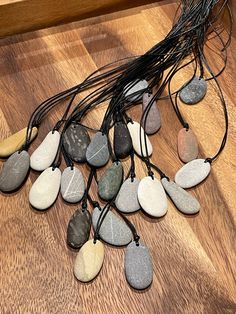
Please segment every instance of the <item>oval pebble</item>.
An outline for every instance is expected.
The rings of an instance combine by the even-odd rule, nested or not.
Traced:
[[[179,131],[178,136],[178,144],[177,146],[178,150],[178,154],[181,160],[186,163],[197,158],[198,154],[198,144],[196,136],[194,132],[190,129],[187,129],[183,128]]]
[[[31,205],[35,208],[39,210],[44,210],[50,207],[55,201],[57,197],[60,187],[61,176],[61,172],[59,168],[54,169],[51,167],[43,171],[37,179],[33,184],[30,190],[29,195],[29,201]]]
[[[198,213],[200,209],[200,205],[196,198],[172,181],[170,181],[166,178],[162,178],[161,181],[164,188],[178,210],[185,214],[194,214]]]
[[[69,167],[68,167],[64,169],[64,170],[61,177],[61,189],[60,189],[62,197],[64,200],[70,203],[75,203],[79,202],[82,198],[84,194],[85,190],[85,184],[83,176],[81,172],[78,168],[74,167],[73,168]]]
[[[94,279],[99,273],[102,267],[104,258],[104,246],[101,242],[97,240],[95,244],[93,240],[88,240],[82,247],[78,253],[75,260],[74,267],[74,274],[77,279],[82,282],[88,282]]]
[[[182,102],[183,102],[186,104],[192,105],[197,103],[201,101],[205,96],[207,91],[207,82],[203,79],[196,77],[195,76],[192,80],[183,86],[179,94],[179,96]]]
[[[19,188],[24,181],[29,171],[30,159],[29,155],[27,151],[18,151],[13,154],[8,158],[6,162],[4,162],[2,170],[0,174],[0,190],[3,192],[10,192],[15,190]]]
[[[153,98],[153,95],[149,93],[145,93],[143,96],[143,102],[142,109],[143,113],[142,122],[142,126],[147,134],[153,134],[157,132],[160,129],[161,125],[161,119],[159,110],[156,104],[156,101],[153,102],[150,108],[146,110],[146,109]]]
[[[126,245],[132,241],[132,233],[130,229],[126,223],[120,218],[111,211],[109,210],[105,216],[104,220],[103,221],[99,230],[99,235],[102,240],[112,245],[117,246],[122,246]],[[98,220],[101,214],[101,209],[96,207],[93,212],[92,217],[92,221],[94,230],[96,230]]]
[[[126,85],[124,89],[124,94],[127,101],[134,102],[140,100],[143,94],[148,87],[148,82],[145,80],[136,80]]]
[[[136,122],[129,122],[128,125],[128,127],[132,140],[133,147],[137,154],[144,157],[151,156],[151,155],[153,151],[152,145],[148,137],[145,133],[142,127],[140,127],[140,124]],[[147,150],[146,152],[145,138],[146,136]],[[141,131],[141,146],[140,143],[140,129]]]
[[[88,163],[92,166],[97,167],[101,167],[105,165],[108,161],[110,156],[108,146],[108,140],[106,135],[101,132],[97,132],[93,138],[92,138],[91,142],[88,147],[86,153],[86,158]]]
[[[140,182],[138,189],[138,199],[141,206],[144,211],[150,215],[154,217],[161,217],[166,214],[167,210],[167,199],[166,194],[162,185],[160,181],[155,178],[153,180],[149,175],[148,177],[144,177]]]
[[[30,167],[35,170],[40,171],[42,171],[49,167],[50,167],[54,160],[57,153],[58,148],[60,140],[60,133],[57,131],[53,131],[55,132],[50,131],[39,146],[38,147],[33,153],[30,158]]]
[[[115,201],[116,206],[121,212],[126,213],[131,213],[135,212],[140,209],[140,205],[138,201],[138,187],[140,182],[141,181],[136,178],[133,179],[133,182],[130,177],[126,180],[125,180],[120,189]]]
[[[91,228],[92,221],[91,219],[91,215],[87,209],[77,209],[71,218],[68,224],[67,233],[67,242],[69,246],[75,249],[78,249],[88,241]]]
[[[127,246],[125,254],[125,272],[126,278],[131,287],[135,289],[143,290],[150,286],[152,282],[153,278],[153,268],[152,261],[149,250],[141,241],[137,247],[137,243],[133,241]]]
[[[114,127],[114,152],[117,158],[123,158],[127,157],[130,153],[132,149],[132,140],[128,129],[126,124],[123,122],[117,122]]]
[[[180,187],[185,188],[190,188],[197,185],[203,181],[209,174],[211,169],[211,166],[209,162],[205,162],[205,159],[195,159],[186,164],[181,168],[178,171],[175,176],[175,181]]]

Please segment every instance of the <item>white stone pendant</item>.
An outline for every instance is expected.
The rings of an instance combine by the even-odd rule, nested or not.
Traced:
[[[39,146],[38,147],[33,153],[30,158],[30,167],[35,170],[40,171],[42,171],[51,166],[54,160],[57,153],[58,148],[60,141],[60,133],[57,131],[50,131]]]
[[[29,194],[29,201],[31,205],[35,208],[39,210],[44,210],[49,208],[55,201],[57,197],[60,188],[61,176],[61,172],[59,168],[54,169],[51,167],[43,171],[34,183],[31,188]]]
[[[140,205],[138,201],[138,187],[140,182],[141,181],[136,178],[133,179],[129,178],[128,179],[124,181],[120,189],[115,201],[116,206],[121,212],[126,213],[131,213],[135,212],[140,209]]]

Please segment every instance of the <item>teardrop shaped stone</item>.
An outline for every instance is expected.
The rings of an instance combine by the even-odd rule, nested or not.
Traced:
[[[61,172],[59,168],[54,169],[51,167],[43,171],[34,183],[31,188],[29,194],[29,201],[31,205],[35,208],[39,210],[44,210],[52,206],[56,199],[57,198],[60,187],[61,176]]]
[[[141,181],[136,178],[133,179],[133,182],[130,177],[126,180],[125,180],[120,189],[115,201],[115,203],[117,207],[121,212],[126,213],[132,213],[140,209],[140,205],[138,201],[138,187],[140,182]]]
[[[126,124],[123,122],[116,122],[114,128],[114,150],[116,157],[120,159],[123,158],[127,157],[130,153],[132,149],[132,140],[128,129]]]
[[[25,128],[13,134],[2,141],[0,143],[0,157],[2,157],[4,158],[9,156],[21,149],[26,139],[27,128]],[[30,139],[30,142],[37,136],[38,130],[36,127],[33,127]]]
[[[175,176],[175,181],[180,187],[185,188],[190,188],[197,185],[203,181],[209,174],[211,169],[211,166],[209,162],[205,162],[205,159],[195,159],[186,164],[181,168],[178,171]]]
[[[132,140],[133,147],[137,154],[144,157],[151,156],[151,155],[153,151],[152,145],[148,137],[145,133],[142,127],[140,127],[140,124],[136,122],[129,122],[128,125],[128,127]],[[147,146],[147,150],[146,152],[145,137],[146,139]],[[141,132],[141,146],[140,143],[140,130]]]
[[[194,214],[198,213],[200,209],[200,205],[196,198],[172,181],[168,181],[168,179],[166,178],[162,178],[161,180],[162,184],[166,191],[178,210],[185,214]]]
[[[141,206],[145,212],[154,217],[161,217],[166,214],[167,210],[167,199],[166,194],[162,185],[160,181],[155,178],[153,180],[149,175],[148,177],[144,177],[140,182],[138,189],[138,199]]]
[[[194,132],[190,129],[187,129],[183,128],[179,131],[178,136],[178,146],[177,144],[178,149],[178,153],[181,160],[186,163],[192,160],[197,158],[198,154],[198,144],[196,136]]]
[[[186,104],[192,105],[197,103],[201,101],[205,96],[207,91],[207,82],[203,79],[196,77],[194,79],[183,86],[179,94],[179,96],[182,102],[183,102]]]
[[[88,163],[92,166],[97,167],[101,167],[105,165],[108,162],[109,158],[108,140],[106,135],[101,132],[97,132],[93,138],[92,138],[91,142],[88,147],[86,153],[86,158]]]
[[[119,190],[123,179],[123,167],[121,162],[114,162],[105,172],[102,176],[98,182],[98,193],[101,198],[105,200],[110,200],[114,198],[112,197],[115,197]]]
[[[88,241],[91,228],[92,221],[91,219],[91,215],[87,209],[77,209],[71,218],[68,224],[67,233],[67,242],[69,246],[75,249],[78,249]]]
[[[149,250],[141,241],[137,247],[137,243],[133,241],[127,246],[125,254],[125,272],[126,278],[129,284],[135,289],[146,289],[152,283],[153,277],[153,268],[152,261]]]
[[[3,192],[10,192],[15,190],[19,188],[25,179],[29,171],[30,159],[29,155],[27,151],[23,151],[19,152],[18,151],[16,152],[10,156],[4,164],[2,170],[0,174],[0,190]]]
[[[126,223],[120,218],[111,211],[109,210],[105,217],[99,230],[99,235],[102,240],[112,245],[117,246],[122,246],[126,245],[132,241],[132,233],[130,229]],[[92,221],[94,230],[96,230],[98,220],[101,214],[101,209],[99,208],[95,208],[92,214]]]
[[[157,132],[160,129],[161,125],[161,119],[159,110],[156,104],[156,101],[153,102],[149,110],[147,109],[146,109],[153,98],[153,95],[149,94],[150,93],[145,93],[143,96],[143,103],[142,107],[143,115],[142,122],[142,126],[147,134],[153,134]],[[146,118],[146,123],[145,121]]]
[[[74,167],[73,166],[73,170],[71,167],[66,167],[68,168],[65,168],[62,174],[61,181],[61,192],[62,198],[66,201],[71,203],[75,203],[79,202],[82,198],[84,194],[85,190],[85,184],[83,176],[81,172],[78,168]]]
[[[86,162],[86,151],[88,146],[90,142],[90,138],[86,128],[78,124],[74,123],[72,123],[67,129],[63,136],[63,146],[65,150],[69,156],[73,161],[80,162]]]
[[[102,267],[104,258],[104,246],[101,242],[97,240],[95,244],[93,240],[88,240],[82,247],[78,253],[75,260],[74,269],[74,274],[76,278],[80,281],[84,282],[88,282],[94,279],[99,273]]]
[[[124,89],[124,93],[125,97],[128,101],[133,102],[137,101],[141,99],[143,94],[148,87],[148,82],[145,80],[136,80],[126,85]]]
[[[50,131],[39,146],[38,147],[33,153],[30,158],[30,167],[35,170],[40,171],[42,171],[51,166],[54,160],[57,153],[58,148],[60,140],[60,133],[57,131]]]

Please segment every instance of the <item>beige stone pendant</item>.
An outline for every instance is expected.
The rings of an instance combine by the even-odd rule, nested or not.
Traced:
[[[178,136],[178,142],[177,146],[178,150],[178,154],[181,160],[186,163],[197,158],[198,156],[199,151],[198,150],[198,142],[195,133],[190,129],[183,128],[179,131]]]

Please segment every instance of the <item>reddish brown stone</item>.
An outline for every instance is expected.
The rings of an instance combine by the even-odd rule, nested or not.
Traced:
[[[198,157],[198,144],[196,136],[192,130],[190,129],[188,130],[184,128],[180,130],[178,134],[178,153],[181,160],[186,163],[195,159]]]

